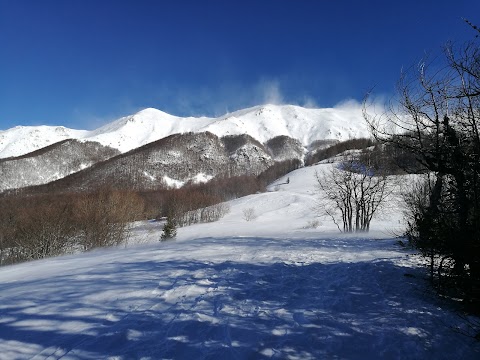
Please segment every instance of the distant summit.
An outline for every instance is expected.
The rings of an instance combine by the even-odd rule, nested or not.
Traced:
[[[20,156],[66,139],[74,139],[82,141],[94,141],[106,146],[112,147],[123,153],[174,134],[206,132],[210,132],[220,137],[231,135],[248,135],[262,144],[278,136],[285,136],[298,140],[305,148],[317,140],[331,139],[338,140],[368,136],[368,130],[359,107],[349,107],[313,109],[290,105],[273,105],[269,104],[236,111],[216,118],[200,117],[178,117],[153,108],[148,108],[131,115],[121,118],[92,131],[77,130],[56,126],[28,126],[16,127],[0,132],[0,158]]]

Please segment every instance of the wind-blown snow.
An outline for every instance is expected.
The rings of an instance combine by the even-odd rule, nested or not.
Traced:
[[[97,129],[92,131],[73,130],[61,127],[42,126],[38,127],[18,127],[0,132],[0,158],[22,155],[48,145],[68,138],[95,141],[125,152],[176,133],[209,131],[220,137],[227,135],[247,134],[263,143],[276,136],[285,135],[300,141],[306,146],[319,139],[331,139],[344,140],[355,137],[363,137],[368,136],[368,131],[359,106],[318,109],[310,109],[289,105],[262,105],[227,114],[217,118],[202,117],[198,118],[192,117],[183,118],[174,116],[153,108],[143,110],[133,115],[121,118]]]
[[[372,224],[376,232],[362,237],[341,235],[325,218],[317,228],[305,228],[315,218],[314,171],[323,171],[331,164],[298,169],[272,184],[270,192],[253,195],[230,202],[231,212],[217,223],[196,225],[179,229],[178,241],[159,243],[161,223],[152,222],[138,223],[134,241],[127,248],[109,249],[73,256],[67,256],[0,268],[0,359],[307,359],[479,359],[480,344],[455,332],[452,328],[464,324],[449,305],[429,293],[424,269],[414,254],[399,247],[389,233],[399,226],[400,217],[392,213]],[[247,223],[241,213],[248,208],[253,208],[258,218]]]

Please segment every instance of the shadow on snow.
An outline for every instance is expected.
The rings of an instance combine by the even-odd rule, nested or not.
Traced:
[[[195,261],[154,261],[109,263],[82,274],[60,275],[45,280],[1,285],[0,294],[7,294],[9,289],[24,289],[21,298],[5,298],[0,308],[0,354],[19,359],[32,357],[35,348],[45,357],[59,358],[67,354],[72,358],[95,359],[117,356],[123,359],[149,358],[156,359],[205,359],[330,358],[334,359],[399,358],[451,358],[463,346],[462,359],[475,358],[478,354],[468,341],[450,331],[444,321],[444,310],[424,296],[422,277],[404,277],[405,269],[385,260],[371,262],[293,265],[280,262],[269,264],[255,264],[229,261],[218,263]],[[452,353],[444,353],[450,342]]]

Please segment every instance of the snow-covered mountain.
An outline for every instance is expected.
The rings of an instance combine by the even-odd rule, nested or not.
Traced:
[[[145,109],[135,114],[118,119],[93,131],[75,130],[62,127],[43,126],[31,127],[17,127],[0,132],[0,158],[19,156],[69,138],[81,140],[95,141],[117,149],[123,153],[173,134],[191,132],[211,132],[219,137],[244,134],[251,136],[262,144],[277,136],[287,136],[297,140],[306,147],[316,140],[330,139],[345,140],[351,138],[368,136],[368,130],[364,121],[359,107],[348,107],[317,109],[309,109],[291,105],[262,105],[226,114],[217,118],[199,117],[177,117],[153,108]]]
[[[58,142],[69,139],[82,139],[88,137],[89,132],[82,130],[75,130],[63,127],[64,126],[17,126],[15,127],[4,131],[0,131],[0,158],[16,157],[27,154]]]
[[[42,126],[32,127],[16,127],[0,133],[0,191],[50,183],[68,176],[68,180],[54,186],[64,188],[68,182],[68,189],[89,189],[100,184],[120,185],[135,184],[136,188],[151,188],[163,183],[179,185],[196,178],[210,179],[218,175],[234,175],[257,174],[279,161],[290,160],[303,160],[311,151],[336,141],[368,136],[368,131],[359,106],[350,106],[326,109],[309,109],[291,105],[264,105],[241,110],[216,118],[198,117],[177,117],[153,108],[145,109],[135,114],[119,119],[92,131],[70,129],[63,127]],[[91,153],[92,148],[98,148],[105,156]],[[81,143],[90,145],[82,148]],[[206,148],[210,154],[205,157]],[[69,138],[72,142],[65,142]]]

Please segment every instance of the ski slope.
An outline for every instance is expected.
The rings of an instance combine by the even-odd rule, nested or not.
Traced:
[[[231,212],[218,222],[181,228],[176,241],[159,243],[161,224],[153,222],[137,223],[132,241],[124,247],[50,259],[0,268],[0,359],[412,359],[479,359],[480,344],[452,329],[468,329],[450,304],[431,294],[425,279],[425,270],[417,256],[397,245],[392,233],[401,229],[401,218],[392,210],[384,210],[383,216],[372,224],[372,233],[360,236],[340,234],[328,219],[322,219],[318,228],[308,228],[316,216],[312,209],[315,205],[314,171],[323,171],[331,165],[319,165],[294,171],[272,185],[269,192],[253,195],[230,202]],[[254,208],[256,219],[247,222],[243,217],[243,210]]]

